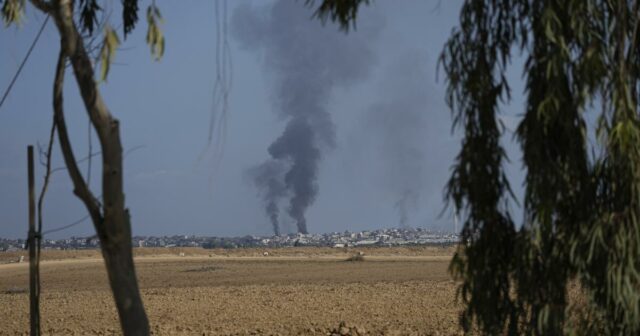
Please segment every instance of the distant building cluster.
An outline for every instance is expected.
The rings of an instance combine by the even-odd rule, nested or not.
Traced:
[[[460,235],[449,232],[431,231],[420,229],[406,229],[392,228],[388,229],[369,230],[357,232],[335,232],[319,234],[291,234],[275,236],[256,236],[250,235],[239,237],[204,237],[192,235],[181,235],[157,237],[151,236],[136,236],[132,238],[133,247],[187,247],[220,248],[271,247],[303,246],[334,247],[338,248],[362,246],[391,246],[414,245],[448,245],[457,243]],[[95,238],[79,237],[72,237],[64,239],[43,239],[42,244],[42,249],[91,249],[99,247],[99,240]],[[0,238],[0,251],[15,251],[25,248],[25,239],[6,239]]]

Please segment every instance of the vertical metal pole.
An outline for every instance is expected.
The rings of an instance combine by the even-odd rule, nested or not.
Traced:
[[[31,336],[40,336],[39,319],[39,296],[38,275],[36,234],[35,225],[35,193],[34,170],[34,161],[33,146],[29,145],[28,148],[28,177],[29,199],[29,220],[28,243],[29,247],[30,277],[30,326]]]

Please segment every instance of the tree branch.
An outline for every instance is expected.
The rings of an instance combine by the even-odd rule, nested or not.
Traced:
[[[52,13],[61,36],[62,45],[65,55],[70,59],[83,102],[94,127],[102,149],[102,189],[103,193],[102,214],[105,225],[100,225],[96,227],[102,243],[107,244],[118,241],[125,241],[130,233],[130,228],[128,224],[123,222],[123,227],[109,225],[114,218],[120,221],[126,216],[123,188],[122,159],[122,147],[119,132],[119,121],[112,116],[101,96],[97,86],[91,61],[73,19],[73,2],[69,0],[57,0]]]
[[[46,168],[43,185],[42,185],[38,200],[37,208],[38,222],[38,228],[37,232],[41,235],[42,231],[42,208],[44,200],[45,195],[48,188],[49,183],[52,172],[51,169],[51,161],[52,151],[54,140],[56,128],[56,121],[54,116],[51,129],[50,134],[48,145],[46,153]]]
[[[54,0],[50,14],[54,18],[61,40],[61,48],[56,71],[56,79],[54,83],[54,109],[61,148],[68,171],[74,185],[74,192],[84,203],[91,217],[97,234],[99,238],[111,289],[114,297],[124,336],[150,335],[148,318],[145,311],[135,273],[132,251],[130,216],[125,206],[125,199],[123,191],[123,157],[119,131],[119,122],[112,116],[102,98],[95,80],[93,65],[83,43],[83,39],[74,22],[73,0]],[[100,142],[102,154],[102,185],[103,201],[102,206],[91,192],[76,163],[64,120],[62,86],[65,70],[65,58],[70,59],[76,81],[86,110]]]
[[[48,2],[43,0],[30,0],[31,4],[46,14],[47,14],[52,10],[52,6],[51,3]]]
[[[63,48],[61,48],[56,70],[54,85],[54,95],[53,99],[55,122],[57,127],[61,150],[67,167],[69,175],[74,185],[74,192],[84,203],[96,226],[101,225],[103,221],[99,203],[87,186],[76,162],[71,144],[69,138],[64,117],[63,100],[63,87],[65,68],[65,53]],[[95,228],[100,231],[98,227]]]

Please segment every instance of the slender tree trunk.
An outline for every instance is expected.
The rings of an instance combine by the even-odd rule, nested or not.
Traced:
[[[73,20],[73,2],[69,0],[55,0],[48,13],[54,18],[61,37],[61,50],[54,85],[54,109],[61,148],[68,171],[74,185],[74,193],[82,200],[90,214],[101,244],[102,252],[124,335],[149,335],[148,321],[138,287],[132,255],[131,230],[128,211],[125,207],[125,199],[123,191],[123,163],[118,121],[111,115],[102,99],[95,80],[92,64]],[[75,77],[87,112],[99,139],[102,151],[102,181],[103,203],[99,202],[90,191],[78,168],[69,139],[64,117],[62,89],[66,61],[67,57],[71,62]]]
[[[132,257],[131,234],[128,216],[128,212],[124,212],[124,223],[119,223],[121,228],[118,229],[118,235],[125,239],[114,243],[112,242],[116,236],[111,235],[111,244],[102,244],[102,250],[111,285],[120,319],[122,328],[126,335],[149,335],[149,330],[148,321],[140,295]]]

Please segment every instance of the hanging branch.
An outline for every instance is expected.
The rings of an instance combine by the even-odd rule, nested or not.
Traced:
[[[89,187],[90,185],[91,176],[92,164],[92,154],[91,156],[92,150],[92,134],[91,129],[92,131],[92,125],[90,119],[88,122],[88,161],[86,178],[86,182]]]
[[[56,74],[54,82],[54,107],[55,123],[57,127],[59,140],[65,163],[74,186],[74,193],[82,200],[94,222],[95,223],[102,223],[103,221],[99,203],[88,188],[81,174],[75,159],[67,131],[64,115],[63,102],[63,87],[65,67],[65,61],[64,48],[61,48],[56,70]]]
[[[229,103],[229,98],[233,80],[233,67],[230,44],[228,38],[228,25],[227,0],[222,1],[222,10],[220,10],[220,1],[216,0],[214,4],[216,41],[215,48],[215,69],[216,73],[214,82],[211,112],[208,135],[207,144],[198,160],[202,159],[213,143],[214,172],[222,159],[224,152],[224,143],[226,138]]]
[[[56,129],[56,122],[55,117],[52,123],[48,145],[47,149],[45,153],[45,169],[44,181],[39,194],[38,202],[37,206],[38,218],[38,234],[41,235],[43,226],[42,222],[42,210],[44,198],[48,188],[49,183],[51,176],[51,161],[52,151]]]

